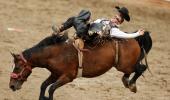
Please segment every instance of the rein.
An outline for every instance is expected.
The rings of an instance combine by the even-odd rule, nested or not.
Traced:
[[[16,73],[12,72],[10,76],[12,76],[10,77],[17,80],[21,80],[26,81],[28,79],[24,78],[23,73],[26,69],[27,70],[31,72],[32,72],[32,69],[30,65],[28,65],[28,63],[26,59],[24,57],[22,53],[20,55],[21,59],[24,63],[24,65],[19,67],[23,67],[20,73]]]

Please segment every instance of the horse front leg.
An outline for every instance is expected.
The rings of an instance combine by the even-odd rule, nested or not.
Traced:
[[[59,79],[50,86],[49,91],[49,99],[47,100],[53,100],[53,95],[55,90],[60,87],[67,83],[72,81],[74,79],[71,79],[68,77],[64,75],[60,77],[59,78]]]
[[[47,87],[51,84],[55,82],[54,78],[53,78],[51,74],[41,85],[40,96],[39,95],[39,100],[48,100],[47,96],[46,98],[45,96],[45,92]]]
[[[124,74],[122,78],[123,85],[127,88],[129,87],[129,78],[130,74]]]
[[[135,74],[132,78],[129,83],[129,88],[132,92],[136,93],[137,91],[136,85],[136,81],[142,74],[146,69],[147,68],[146,65],[145,65],[140,64],[136,66]]]

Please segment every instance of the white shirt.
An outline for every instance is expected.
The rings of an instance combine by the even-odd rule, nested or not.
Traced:
[[[140,36],[139,32],[133,33],[128,33],[128,34],[118,29],[120,28],[116,27],[112,27],[110,25],[110,20],[107,20],[103,18],[102,19],[98,19],[95,21],[93,22],[96,23],[103,23],[104,25],[108,25],[112,28],[110,30],[110,35],[111,37],[122,38],[128,39],[129,38],[134,38]],[[116,26],[115,24],[114,26]]]

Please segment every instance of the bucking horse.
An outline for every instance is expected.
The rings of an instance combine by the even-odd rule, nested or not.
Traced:
[[[33,69],[40,68],[45,68],[51,72],[47,79],[41,84],[40,90],[39,100],[53,100],[53,95],[56,89],[72,81],[77,78],[77,75],[79,71],[79,66],[77,50],[73,45],[74,40],[68,39],[67,34],[61,37],[57,36],[51,36],[47,37],[31,48],[25,50],[19,54],[11,53],[14,59],[15,66],[11,74],[10,78],[9,87],[14,91],[19,90],[24,82],[25,82],[32,72]],[[144,59],[151,49],[152,45],[152,40],[149,32],[146,31],[145,34],[134,39],[128,39],[104,38],[99,41],[95,38],[91,39],[91,41],[85,41],[85,48],[90,51],[83,51],[84,59],[83,57],[82,77],[90,78],[99,76],[103,74],[113,67],[114,67],[119,71],[123,72],[124,74],[122,78],[122,81],[125,87],[130,89],[133,92],[137,92],[136,81],[148,67],[147,65],[140,62]],[[45,95],[45,91],[49,85],[49,95],[47,98]],[[130,80],[129,78],[132,73],[135,73],[133,77]]]

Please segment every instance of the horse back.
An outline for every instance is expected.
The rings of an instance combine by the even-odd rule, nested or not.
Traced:
[[[116,51],[116,40],[110,40],[112,41],[107,41],[103,44],[98,46],[94,46],[92,47],[86,44],[84,48],[87,49],[89,49],[89,51],[87,51],[83,52],[83,77],[95,77],[103,74],[113,67],[114,63],[115,65]],[[133,67],[135,64],[140,54],[140,48],[136,40],[134,39],[130,39],[128,40],[122,40],[118,41],[119,46],[118,59],[119,57],[118,64],[119,66],[115,67],[120,71],[129,73],[133,71]],[[78,52],[77,51],[74,47],[72,43],[74,42],[72,41],[68,43],[63,43],[63,44],[51,47],[51,54],[53,51],[53,54],[54,60],[58,62],[61,61],[61,64],[60,65],[64,66],[57,69],[60,70],[60,68],[68,70],[73,67],[75,68],[78,67],[78,55],[77,57]],[[76,65],[74,66],[70,66],[70,64]],[[63,63],[63,62],[67,62],[68,63]]]

